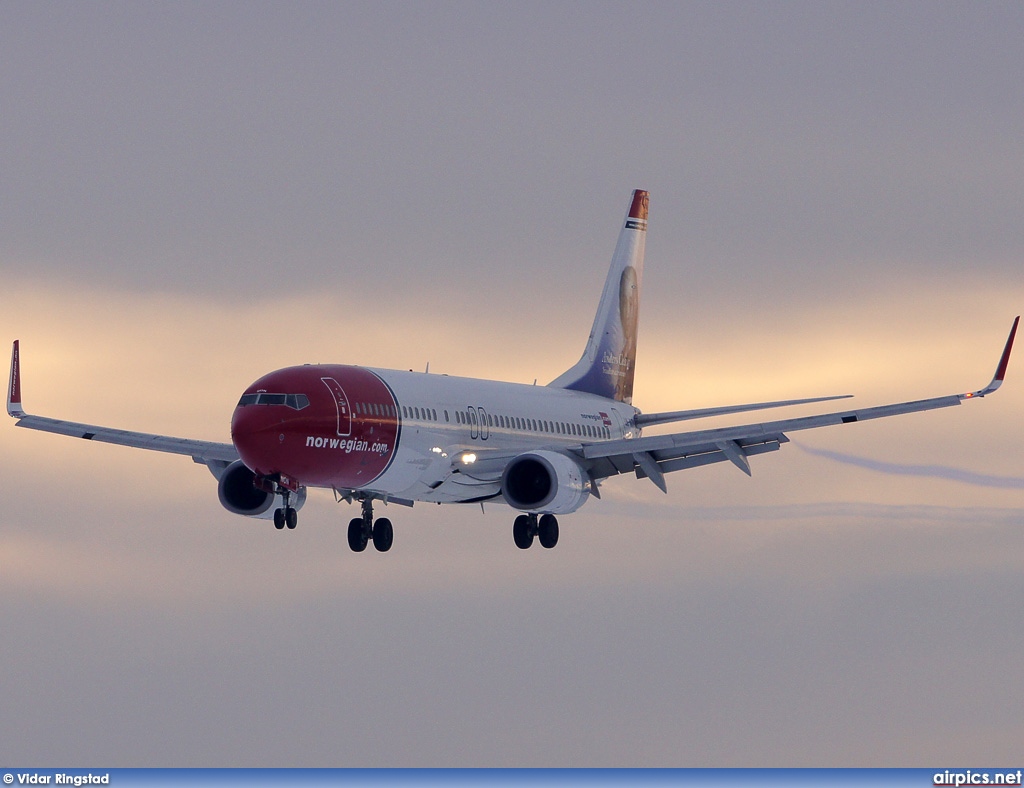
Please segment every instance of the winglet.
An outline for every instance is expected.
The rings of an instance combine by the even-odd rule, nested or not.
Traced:
[[[1016,332],[1019,324],[1020,316],[1017,316],[1014,321],[1012,327],[992,381],[983,389],[973,392],[960,395],[960,399],[963,400],[978,397],[982,397],[995,391],[999,388],[1004,380]]]
[[[26,415],[22,408],[20,363],[19,344],[19,340],[15,340],[13,344],[10,376],[9,383],[7,403],[7,411],[10,416],[20,418]]]

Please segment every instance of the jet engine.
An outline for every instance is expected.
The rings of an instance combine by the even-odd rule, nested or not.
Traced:
[[[506,466],[502,476],[502,494],[509,505],[522,511],[561,514],[571,513],[580,508],[590,495],[590,481],[584,469],[570,457],[555,451],[541,450],[519,455]]]
[[[284,506],[283,497],[265,491],[254,486],[255,474],[240,460],[236,460],[220,473],[218,485],[218,497],[223,506],[232,513],[264,519],[273,519],[275,510]],[[289,506],[297,510],[301,508],[306,498],[306,489],[303,487],[289,497]]]

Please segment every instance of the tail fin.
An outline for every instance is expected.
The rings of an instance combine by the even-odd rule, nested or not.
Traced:
[[[10,416],[20,418],[26,415],[22,408],[20,363],[19,340],[14,340],[12,348],[11,366],[8,390],[7,405],[7,411]]]
[[[648,211],[648,191],[635,190],[617,244],[586,348],[579,362],[548,385],[595,394],[626,403],[631,403],[634,378],[640,296]]]

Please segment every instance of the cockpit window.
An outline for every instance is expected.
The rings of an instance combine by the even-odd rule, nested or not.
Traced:
[[[275,393],[260,392],[242,395],[238,403],[239,407],[254,405],[284,405],[296,410],[301,410],[309,406],[309,400],[306,394],[283,394]]]
[[[297,410],[301,410],[309,405],[308,397],[304,394],[289,394],[286,398],[286,404],[290,407]]]

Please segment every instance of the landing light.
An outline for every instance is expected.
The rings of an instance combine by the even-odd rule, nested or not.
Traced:
[[[462,455],[461,460],[463,464],[468,465],[474,463],[477,459],[476,454],[472,453],[466,453]]]

